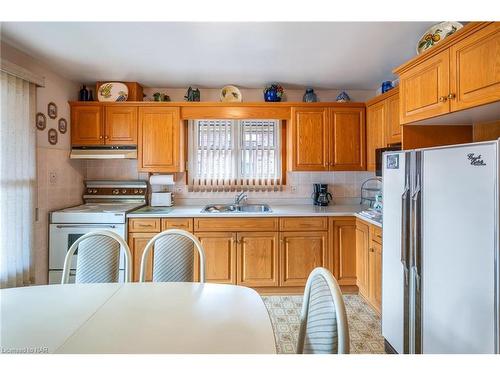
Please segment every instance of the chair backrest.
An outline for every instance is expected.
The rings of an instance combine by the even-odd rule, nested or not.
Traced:
[[[113,232],[105,230],[101,230],[88,233],[78,238],[69,249],[65,258],[61,284],[68,284],[72,258],[78,248],[78,254],[76,270],[76,283],[92,283],[117,282],[119,274],[119,262],[121,249],[123,249],[125,258],[125,282],[129,282],[131,278],[131,255],[129,247],[123,238],[117,234]]]
[[[199,256],[199,262],[200,266],[199,273],[199,282],[205,282],[205,255],[203,247],[197,238],[189,232],[178,229],[169,229],[158,234],[149,241],[144,250],[141,261],[140,282],[144,282],[146,275],[146,264],[150,252],[154,246],[153,265],[153,281],[156,282],[193,281],[194,247],[197,251]]]
[[[297,354],[348,354],[350,349],[348,325],[344,302],[340,288],[337,282],[333,276],[327,269],[319,267],[313,270],[309,276],[306,284],[300,321],[299,337],[297,347]]]

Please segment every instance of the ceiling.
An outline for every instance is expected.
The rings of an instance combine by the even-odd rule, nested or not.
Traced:
[[[436,22],[249,22],[245,23],[143,22],[120,23],[108,22],[31,22],[2,22],[2,39],[44,62],[62,75],[78,82],[93,82],[99,80],[137,81],[148,87],[184,87],[191,85],[208,88],[232,84],[249,88],[259,88],[270,82],[278,81],[288,88],[301,88],[307,86],[318,88],[376,89],[382,81],[393,78],[392,69],[414,56],[416,43],[425,30]]]

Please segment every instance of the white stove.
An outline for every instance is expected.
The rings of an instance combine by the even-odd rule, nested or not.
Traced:
[[[85,184],[84,204],[52,212],[50,216],[49,257],[49,283],[60,283],[65,256],[69,248],[78,238],[87,233],[97,230],[110,230],[127,239],[126,222],[126,214],[146,204],[147,185],[146,181],[131,181],[87,180]],[[72,264],[72,269],[70,273],[70,280],[74,278],[76,268],[77,254],[75,254]],[[120,263],[120,280],[125,279],[123,270],[124,260],[122,255]]]

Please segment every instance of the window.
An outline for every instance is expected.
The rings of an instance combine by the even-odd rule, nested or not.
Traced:
[[[239,189],[262,190],[277,190],[281,189],[280,134],[280,122],[276,120],[195,120],[189,123],[189,187],[195,191],[226,191]]]

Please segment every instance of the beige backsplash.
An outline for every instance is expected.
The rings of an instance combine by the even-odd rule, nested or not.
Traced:
[[[250,200],[263,200],[267,202],[286,203],[309,203],[313,183],[328,183],[336,203],[352,203],[357,202],[360,195],[360,188],[363,181],[374,176],[374,172],[287,172],[287,184],[281,192],[248,192]],[[148,179],[149,173],[138,173],[137,168],[137,160],[86,160],[85,175],[87,179]],[[175,178],[176,183],[172,190],[177,203],[190,204],[206,203],[208,199],[228,200],[234,197],[235,192],[187,192],[184,173],[176,173]]]

